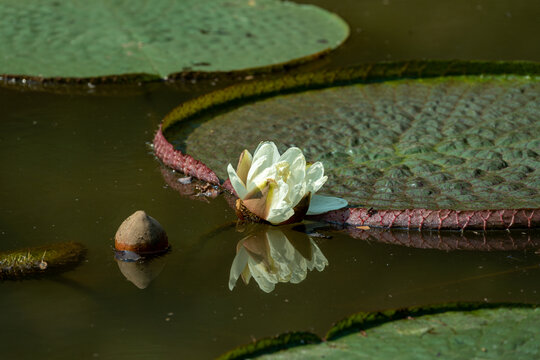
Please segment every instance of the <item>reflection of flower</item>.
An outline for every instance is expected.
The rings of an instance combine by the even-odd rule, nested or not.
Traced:
[[[324,175],[324,167],[320,161],[308,166],[300,148],[292,147],[280,156],[276,145],[272,142],[261,142],[252,157],[248,150],[244,150],[240,157],[236,172],[230,163],[227,168],[230,180],[232,185],[243,204],[250,212],[273,224],[280,224],[285,222],[295,215],[295,211],[302,212],[300,218],[304,215],[310,202],[312,195],[320,189],[327,179]],[[319,197],[314,203],[318,205],[316,209],[310,206],[309,213],[312,214],[325,212],[346,206],[347,202],[341,199],[326,197]]]
[[[328,265],[328,261],[312,239],[306,235],[295,231],[288,232],[289,239],[281,229],[262,225],[258,225],[259,232],[251,234],[242,239],[237,246],[237,253],[230,270],[229,287],[232,291],[240,275],[247,285],[252,276],[263,291],[268,293],[274,290],[275,285],[279,282],[299,283],[305,279],[308,271],[315,269],[322,271]]]

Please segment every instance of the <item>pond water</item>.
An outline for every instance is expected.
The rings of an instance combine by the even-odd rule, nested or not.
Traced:
[[[307,237],[289,228],[285,233],[302,258],[317,254],[321,271],[314,268],[300,283],[278,283],[272,292],[263,291],[253,278],[247,286],[239,278],[232,292],[229,288],[231,269],[239,243],[248,233],[234,226],[235,216],[225,197],[198,200],[180,195],[165,182],[162,169],[147,146],[163,116],[181,102],[225,85],[223,80],[176,84],[160,84],[43,89],[0,87],[1,130],[0,135],[0,251],[64,241],[79,241],[88,248],[87,260],[73,271],[43,279],[0,283],[0,342],[2,359],[49,358],[54,359],[92,358],[119,359],[212,358],[242,343],[290,330],[307,330],[323,336],[333,322],[354,312],[449,301],[510,301],[540,303],[540,257],[534,250],[492,251],[419,249],[352,237],[343,231],[317,230],[332,237]],[[418,58],[520,60],[540,60],[540,48],[533,46],[533,35],[540,31],[536,16],[540,6],[531,2],[499,1],[453,1],[449,2],[376,0],[332,2],[310,1],[342,15],[351,25],[351,37],[343,47],[326,58],[297,70],[335,67],[366,61]],[[173,250],[152,268],[161,273],[144,289],[140,289],[122,275],[112,250],[114,232],[127,216],[141,208],[157,219],[167,231]],[[282,234],[265,235],[265,229],[258,228],[258,237],[242,243],[238,249],[262,249],[267,235],[272,246],[290,248]],[[527,237],[530,242],[539,243],[539,232],[496,233],[504,243]]]

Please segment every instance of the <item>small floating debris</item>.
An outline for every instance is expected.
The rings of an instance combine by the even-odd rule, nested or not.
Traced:
[[[195,188],[196,192],[195,196],[199,197],[203,197],[216,198],[222,191],[218,188],[220,187],[210,184],[207,183],[203,185],[196,185]]]
[[[192,180],[192,177],[190,176],[186,176],[188,177],[178,178],[177,180],[179,183],[184,185],[191,184]]]
[[[146,214],[146,212],[139,210],[134,213],[125,220],[118,229],[115,236],[115,247],[117,251],[129,251],[138,254],[154,254],[167,251],[169,247],[168,238],[165,231],[161,225],[157,220]]]
[[[169,187],[179,192],[183,196],[196,200],[202,201],[209,203],[209,199],[217,198],[219,195],[223,193],[223,189],[219,186],[202,181],[190,176],[183,176],[175,171],[172,171],[162,166],[161,171],[165,181]]]
[[[82,244],[75,242],[64,242],[35,247],[9,251],[0,252],[0,280],[20,280],[24,278],[40,276],[69,270],[77,266],[85,257],[86,253],[86,249]]]
[[[356,226],[357,229],[364,230],[370,230],[370,227],[368,226]]]

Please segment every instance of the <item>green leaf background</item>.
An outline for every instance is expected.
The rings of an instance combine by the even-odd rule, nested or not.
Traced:
[[[230,71],[263,67],[290,62],[328,51],[338,46],[347,38],[349,31],[347,24],[336,15],[312,5],[302,5],[276,0],[185,0],[181,1],[163,0],[147,1],[143,0],[83,1],[30,0],[24,1],[7,0],[0,3],[0,37],[2,41],[2,54],[0,58],[0,74],[49,78],[54,77],[82,78],[141,73],[163,78],[178,72],[207,72]]]
[[[284,335],[262,340],[240,347],[222,355],[219,359],[244,359],[249,358],[272,359],[432,359],[437,358],[452,359],[536,359],[540,354],[540,334],[538,323],[540,319],[540,310],[534,306],[523,305],[471,304],[450,304],[438,306],[421,307],[392,311],[365,313],[358,313],[336,324],[327,335],[327,342],[318,342],[305,336],[307,345],[300,345],[297,337],[289,337],[295,341],[288,342]],[[280,346],[282,351],[276,351]]]
[[[535,76],[503,75],[471,75],[397,80],[378,83],[341,86],[277,96],[205,116],[193,117],[191,122],[183,123],[165,134],[173,144],[207,165],[223,180],[227,178],[226,167],[228,163],[236,164],[238,156],[245,147],[252,151],[262,139],[275,141],[283,152],[289,146],[300,146],[309,161],[322,161],[329,176],[324,192],[347,199],[351,205],[369,208],[402,210],[415,208],[469,210],[528,208],[540,208],[540,123],[537,118],[540,108],[540,79]],[[166,127],[176,115],[174,111],[165,120]],[[218,98],[217,94],[200,101],[212,101]],[[182,109],[189,111],[189,104]]]

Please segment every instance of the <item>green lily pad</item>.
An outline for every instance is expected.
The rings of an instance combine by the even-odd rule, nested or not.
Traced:
[[[195,118],[165,133],[169,141],[212,169],[222,181],[226,178],[226,164],[235,164],[242,149],[254,149],[261,140],[276,141],[281,151],[292,145],[301,147],[309,161],[322,161],[329,178],[323,192],[347,199],[351,205],[377,209],[399,210],[420,208],[437,210],[442,209],[465,210],[540,208],[540,202],[540,91],[540,77],[513,75],[473,75],[397,80],[378,83],[338,86],[271,97],[211,117]],[[174,112],[164,121],[164,127],[170,125]]]
[[[47,78],[86,78],[130,74],[147,74],[137,78],[142,80],[168,76],[180,72],[220,72],[272,66],[301,60],[324,53],[338,46],[348,37],[349,29],[346,23],[336,15],[317,7],[276,0],[191,0],[177,1],[165,0],[147,1],[143,0],[85,1],[28,0],[20,2],[10,1],[0,3],[0,37],[2,41],[2,55],[0,59],[0,74]]]
[[[219,357],[218,360],[225,360],[250,359],[273,351],[277,351],[307,344],[316,344],[322,341],[317,335],[306,332],[291,332],[289,333],[285,333],[271,338],[261,339],[250,344],[236,348]]]
[[[257,357],[263,359],[431,359],[435,358],[454,359],[532,359],[540,357],[540,333],[537,325],[540,318],[540,309],[533,306],[521,305],[500,306],[487,304],[481,305],[452,304],[445,306],[407,309],[392,311],[356,314],[336,324],[328,334],[327,341],[322,343],[295,347],[270,354],[275,348],[269,348],[266,355]],[[223,359],[240,359],[248,356],[227,357],[225,353]],[[249,345],[252,349],[257,343]],[[239,348],[235,352],[240,353]]]

